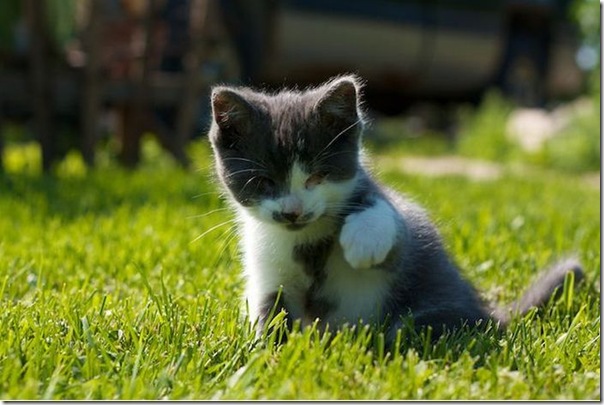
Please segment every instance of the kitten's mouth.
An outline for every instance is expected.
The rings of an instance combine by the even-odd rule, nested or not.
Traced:
[[[282,213],[273,213],[273,220],[274,220],[284,226],[287,230],[294,231],[300,230],[315,221],[314,214],[310,212],[300,216],[292,214]]]
[[[285,225],[286,229],[293,231],[296,231],[301,229],[305,227],[309,223],[291,223]]]

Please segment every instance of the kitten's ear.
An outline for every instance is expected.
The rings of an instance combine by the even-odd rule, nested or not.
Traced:
[[[213,117],[217,125],[223,130],[227,130],[231,129],[241,133],[246,132],[249,128],[252,111],[251,105],[240,95],[237,92],[225,87],[214,88],[211,97]]]
[[[356,122],[361,118],[358,107],[360,85],[357,79],[353,76],[345,76],[326,84],[325,94],[321,97],[317,104],[317,109],[323,123],[328,125],[339,124],[344,124],[349,125]]]

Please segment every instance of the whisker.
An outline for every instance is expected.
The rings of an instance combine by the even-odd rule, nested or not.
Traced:
[[[259,166],[265,169],[267,168],[264,162],[260,162],[245,158],[235,157],[229,157],[222,159],[223,161],[236,160],[248,162]]]
[[[222,194],[222,192],[216,191],[209,191],[211,192],[207,192],[195,195],[190,198],[195,199],[205,196],[210,195],[214,195],[221,196]]]
[[[249,172],[268,173],[268,171],[263,169],[244,169],[230,173],[224,177],[229,178],[239,174]]]
[[[319,164],[324,161],[330,158],[338,155],[347,154],[352,154],[356,153],[356,152],[348,150],[344,151],[340,151],[329,154],[322,156],[318,156],[313,160],[313,164]]]
[[[223,222],[219,224],[214,226],[207,230],[190,242],[191,244],[197,241],[202,238],[207,234],[214,230],[219,228],[220,227],[230,223],[236,222],[238,220],[235,218]]]
[[[341,136],[349,130],[358,124],[361,123],[361,119],[359,119],[344,129],[339,133],[317,154],[317,158],[319,158],[322,154],[324,152]],[[314,162],[316,159],[312,161]]]
[[[343,213],[343,211],[355,209],[364,209],[368,208],[366,204],[352,203],[348,203],[344,202],[342,203],[332,203],[327,205],[326,210],[327,213],[333,215],[339,215]]]
[[[217,262],[222,259],[223,254],[226,252],[230,245],[234,238],[235,239],[238,235],[237,228],[238,227],[234,226],[225,231],[221,236],[222,241],[223,239],[223,246],[222,248],[216,257],[216,262]],[[226,234],[227,234],[226,238],[224,238],[225,233]]]
[[[194,170],[195,173],[207,172],[213,169],[214,165],[213,161],[212,163],[201,165],[195,167]]]
[[[195,219],[202,218],[217,212],[224,211],[228,211],[231,209],[228,207],[221,207],[223,208],[218,208],[210,211],[203,214],[198,215],[194,215],[186,217],[186,219]]]
[[[260,176],[254,176],[250,178],[244,185],[241,189],[241,192],[243,192],[247,186],[251,182],[259,177]]]

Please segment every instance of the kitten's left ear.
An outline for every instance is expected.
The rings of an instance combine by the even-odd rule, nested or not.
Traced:
[[[248,128],[252,112],[252,108],[246,100],[241,95],[229,88],[225,87],[219,87],[214,89],[211,96],[213,117],[218,126],[223,130],[234,129],[240,132],[245,132]]]
[[[325,124],[344,124],[349,125],[361,119],[358,105],[359,103],[359,97],[360,85],[358,79],[353,76],[346,76],[334,80],[326,84],[327,89],[317,104],[317,108],[322,120]]]

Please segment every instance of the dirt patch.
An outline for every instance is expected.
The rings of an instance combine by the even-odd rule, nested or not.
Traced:
[[[404,172],[429,176],[433,177],[452,176],[463,176],[476,181],[488,181],[495,180],[501,177],[503,173],[503,167],[496,163],[485,161],[452,156],[428,157],[413,157],[409,156],[403,158],[383,157],[378,160],[379,167],[390,168],[395,168]]]
[[[577,117],[584,116],[588,116],[593,110],[593,103],[588,97],[583,97],[571,102],[563,105],[550,112],[541,108],[519,108],[512,112],[509,117],[506,126],[506,133],[509,139],[521,146],[524,150],[532,153],[541,150],[544,144],[549,140],[563,133],[573,122]]]
[[[599,190],[601,187],[601,177],[599,172],[595,172],[593,173],[588,173],[582,176],[582,181],[586,183],[588,185],[594,188]]]
[[[499,179],[504,174],[504,166],[500,164],[483,160],[471,159],[455,156],[424,157],[410,156],[398,158],[386,156],[378,157],[377,163],[377,167],[384,169],[393,169],[407,173],[424,175],[431,177],[456,176],[462,176],[477,181],[491,181]],[[593,189],[600,190],[601,186],[601,177],[599,172],[590,172],[580,176],[580,181]],[[514,174],[520,176],[524,176],[531,171],[531,167],[523,166],[518,170],[508,170],[508,173]]]

